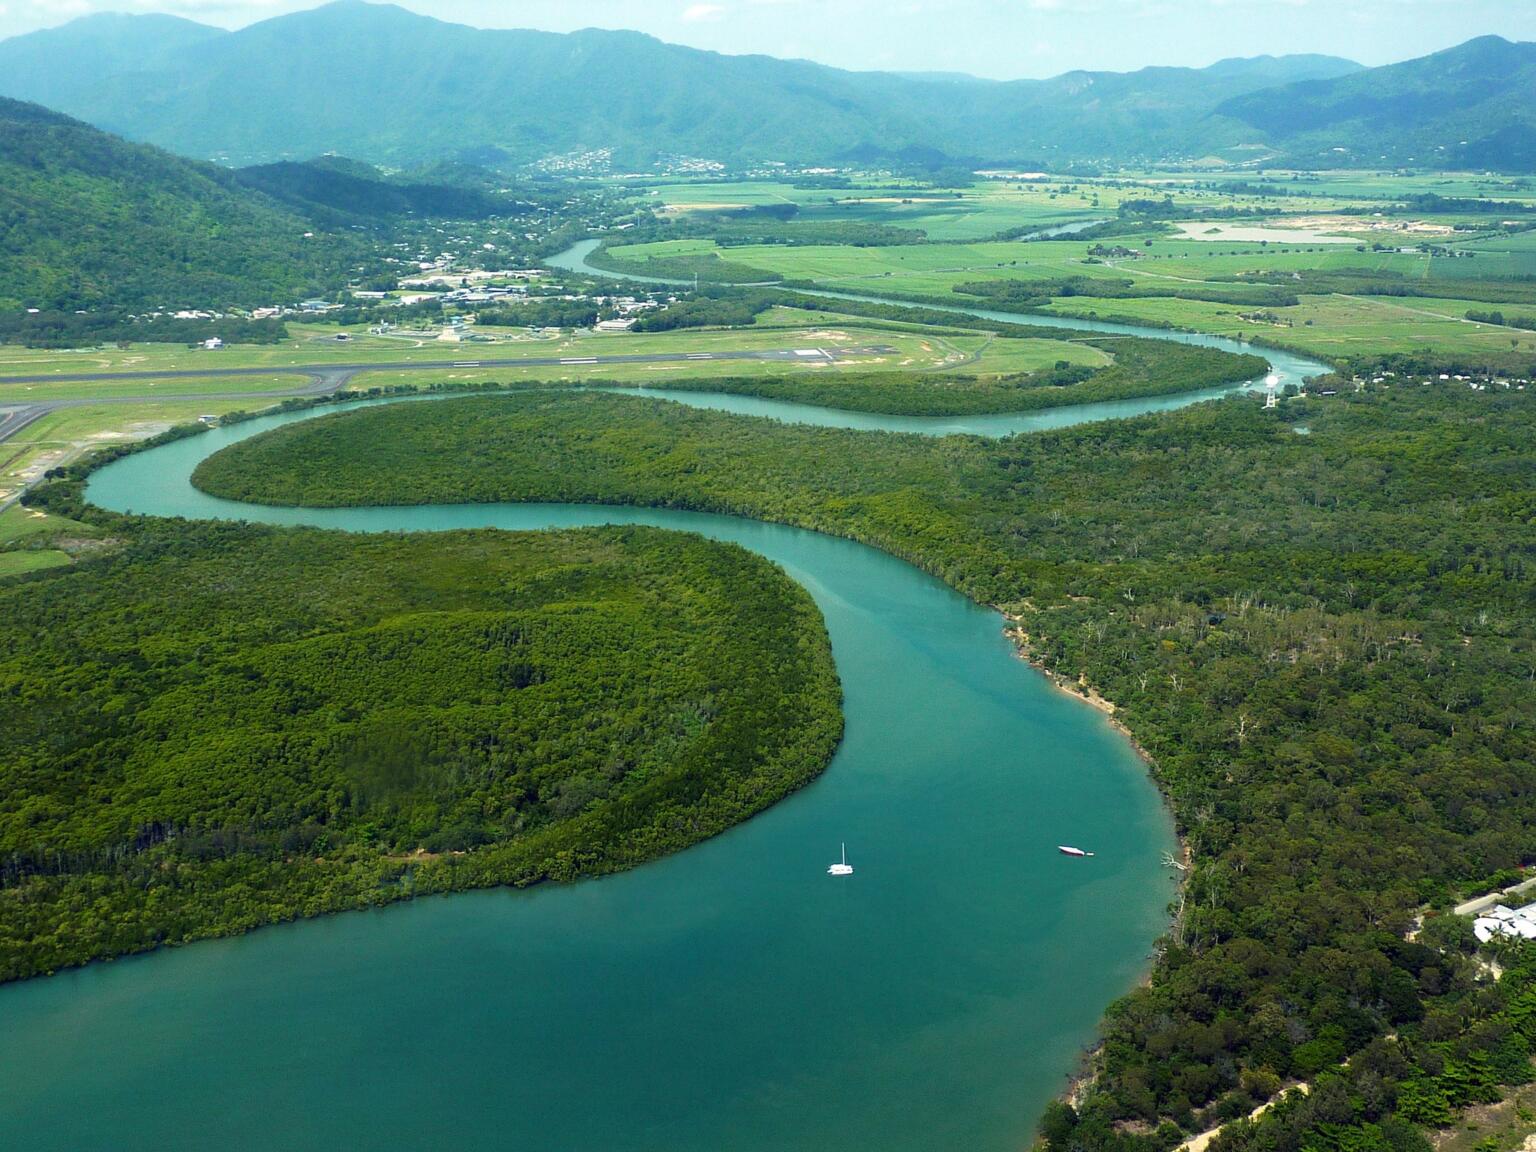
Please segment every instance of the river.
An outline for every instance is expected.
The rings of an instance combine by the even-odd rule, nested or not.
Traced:
[[[1058,691],[1016,657],[997,616],[901,561],[853,542],[749,520],[659,510],[518,504],[315,510],[265,508],[216,500],[191,488],[189,474],[204,455],[309,412],[261,418],[129,456],[93,475],[88,496],[104,508],[167,516],[226,517],[362,531],[540,528],[605,523],[648,523],[736,542],[776,561],[811,592],[824,614],[845,690],[846,737],[824,777],[771,810],[714,840],[619,876],[569,885],[461,894],[283,926],[0,987],[0,1144],[31,1149],[513,1147],[535,1150],[1002,1150],[1026,1147],[1034,1120],[1091,1040],[1103,1007],[1144,973],[1174,886],[1160,859],[1174,844],[1170,822],[1139,758],[1096,711]],[[752,397],[678,397],[792,418],[802,414]],[[845,840],[856,875],[835,881],[824,873]],[[1098,412],[1032,413],[1030,426],[1063,425]],[[1059,842],[1094,848],[1090,861],[1058,855]],[[1172,407],[1169,396],[1121,410]]]

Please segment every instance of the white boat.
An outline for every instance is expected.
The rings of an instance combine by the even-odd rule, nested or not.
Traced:
[[[841,862],[830,865],[828,869],[828,874],[835,876],[842,876],[851,875],[855,869],[846,862],[846,844],[842,844],[842,855]]]
[[[1095,853],[1071,846],[1059,845],[1057,850],[1062,854],[1075,857],[1092,857]]]

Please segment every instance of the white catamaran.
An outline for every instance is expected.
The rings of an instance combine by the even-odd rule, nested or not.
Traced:
[[[846,862],[846,844],[842,844],[842,853],[841,862],[830,865],[828,869],[828,874],[835,876],[842,876],[851,875],[855,869]]]

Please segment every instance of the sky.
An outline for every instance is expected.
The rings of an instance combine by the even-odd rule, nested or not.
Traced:
[[[1226,56],[1315,52],[1344,56],[1372,65],[1423,55],[1485,33],[1536,41],[1536,0],[402,0],[402,6],[433,17],[483,27],[526,27],[562,32],[587,27],[638,29],[672,42],[724,52],[796,57],[852,69],[963,71],[1000,79],[1049,76],[1077,68],[1127,70],[1153,64],[1204,65]],[[167,12],[230,28],[315,5],[315,0],[0,0],[0,39],[98,11]]]

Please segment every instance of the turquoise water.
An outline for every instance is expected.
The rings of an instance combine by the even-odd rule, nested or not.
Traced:
[[[464,894],[284,926],[0,988],[0,1145],[33,1149],[501,1147],[539,1150],[1018,1149],[1088,1043],[1103,1007],[1141,975],[1173,889],[1160,857],[1174,846],[1170,822],[1134,751],[1089,707],[1053,689],[1015,656],[998,617],[902,562],[852,542],[748,520],[655,510],[535,504],[317,510],[264,508],[211,499],[187,482],[196,461],[227,444],[313,412],[253,420],[123,459],[93,476],[89,497],[106,508],[167,516],[232,517],[370,532],[648,523],[734,541],[775,560],[812,593],[825,616],[845,691],[846,739],[823,778],[766,813],[710,842],[623,875],[559,887]],[[681,392],[681,401],[826,423],[879,418]],[[1029,415],[1030,426],[1058,426],[1094,415],[1081,409]],[[844,881],[824,875],[844,840],[857,873]],[[1132,403],[1114,415],[1190,402],[1187,397]],[[1092,861],[1059,856],[1059,842],[1093,848]]]

